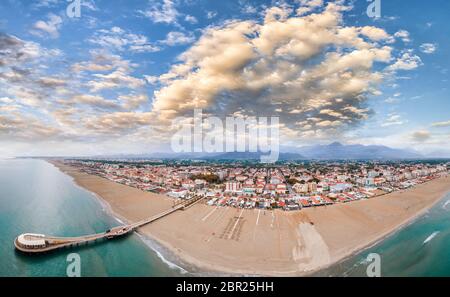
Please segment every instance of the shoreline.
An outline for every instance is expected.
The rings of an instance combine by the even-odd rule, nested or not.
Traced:
[[[198,227],[201,235],[200,237],[193,229],[191,235],[204,241],[198,240],[199,251],[196,255],[196,250],[192,246],[192,239],[188,235],[188,240],[180,241],[179,245],[176,244],[177,239],[176,235],[171,235],[153,226],[146,226],[137,231],[138,236],[142,236],[141,240],[155,252],[161,260],[172,264],[183,273],[183,271],[194,274],[199,273],[203,275],[207,274],[218,275],[256,275],[263,276],[267,275],[274,276],[307,276],[328,268],[341,262],[376,245],[414,222],[425,214],[448,194],[450,190],[448,183],[449,178],[445,177],[447,189],[441,193],[438,198],[434,198],[419,209],[412,215],[409,215],[401,221],[373,235],[370,241],[364,241],[364,239],[358,244],[347,248],[343,247],[340,251],[335,251],[330,245],[326,234],[321,233],[320,226],[318,231],[315,226],[308,227],[306,223],[308,220],[313,221],[308,217],[318,210],[305,209],[297,214],[280,213],[276,211],[271,212],[272,222],[270,226],[273,230],[274,221],[280,226],[281,224],[294,226],[293,230],[284,230],[287,228],[279,228],[278,240],[278,244],[282,246],[281,239],[284,238],[289,243],[287,247],[274,247],[272,242],[267,243],[272,246],[271,252],[277,251],[280,255],[274,262],[275,269],[273,269],[270,261],[266,261],[265,257],[259,258],[255,258],[248,260],[243,256],[234,263],[245,262],[256,264],[263,269],[254,268],[248,264],[248,268],[237,265],[228,265],[227,259],[228,255],[221,253],[214,253],[204,242],[209,243],[212,239],[216,239],[217,235],[214,231],[212,235],[204,230],[204,226]],[[69,168],[69,166],[52,161],[47,161],[65,174],[71,177],[77,185],[95,195],[106,211],[119,221],[129,222],[137,219],[123,214],[126,211],[121,211],[120,207],[125,203],[114,201],[115,197],[107,199],[103,196],[98,189],[92,189],[86,181],[80,181],[81,177],[89,181],[94,180],[94,184],[100,182],[96,179],[103,179],[100,177],[78,172],[77,168]],[[199,205],[195,207],[199,212],[206,212],[209,214],[202,218],[195,216],[194,211],[188,211],[175,215],[181,217],[186,217],[186,220],[181,220],[182,224],[185,221],[197,224],[215,213],[219,213],[217,221],[221,223],[221,216],[227,216],[228,210],[210,208],[210,207],[205,208]],[[228,248],[232,251],[231,255],[236,252],[236,249],[242,248],[245,243],[239,244],[233,242],[221,240],[222,245],[218,247],[225,252]],[[220,257],[219,261],[214,261],[214,257],[203,257],[210,261],[206,261],[197,258],[199,253],[202,257],[201,248],[212,255]],[[126,186],[117,184],[111,181],[105,179],[99,183],[105,185],[116,184],[121,191],[128,192],[129,189],[121,187],[133,188]],[[169,222],[165,225],[155,221],[154,225],[159,225],[168,232],[177,231],[176,225],[171,227]],[[307,234],[311,235],[308,239],[302,238],[298,239],[297,226],[303,226],[302,235]],[[320,213],[326,212],[338,207],[346,209],[345,205],[334,205],[319,210]],[[256,217],[255,211],[246,211],[245,218],[252,218]],[[161,196],[134,189],[143,193],[142,196]],[[294,256],[294,260],[290,259],[289,250],[294,254],[299,254],[299,257]],[[415,187],[401,192],[404,193],[414,193]],[[288,259],[301,265],[289,265]],[[264,220],[271,220],[264,210]],[[319,252],[315,251],[313,247],[319,243]],[[351,202],[355,205],[369,200]],[[148,244],[146,240],[156,244],[159,247],[155,249],[154,244]],[[293,245],[298,250],[298,253],[291,250]],[[152,211],[156,207],[149,207],[146,202],[146,207]],[[256,221],[257,226],[261,211],[259,211]],[[329,259],[324,263],[321,262],[320,258]],[[255,240],[256,226],[253,235],[253,240]],[[138,206],[140,204],[145,205],[141,201],[137,201]],[[173,219],[174,223],[178,223],[180,220]],[[246,234],[244,242],[249,240]],[[292,243],[292,241],[301,241],[301,243]],[[393,193],[382,196],[389,197]],[[161,197],[155,197],[161,200],[165,199]],[[303,212],[307,213],[305,220]],[[370,198],[373,199],[380,199],[381,197]],[[318,223],[314,217],[315,225]],[[427,184],[437,180],[434,180],[426,183]],[[165,206],[169,205],[166,200]],[[291,219],[292,221],[298,225],[292,224]],[[263,242],[268,240],[260,239]],[[130,190],[135,195],[135,191]],[[204,240],[206,235],[208,240]],[[231,214],[230,222],[233,217]],[[319,222],[324,221],[321,218]],[[317,234],[320,240],[317,240]],[[190,267],[194,270],[192,273]],[[109,196],[114,195],[108,193]],[[295,236],[291,236],[293,232]]]
[[[374,240],[374,241],[358,247],[355,247],[354,250],[335,262],[331,263],[328,265],[317,269],[306,274],[311,275],[313,274],[329,268],[335,265],[342,263],[351,258],[379,244],[384,241],[393,236],[407,227],[413,224],[423,217],[434,207],[438,204],[445,198],[450,195],[450,190],[445,192],[442,196],[429,206],[424,209],[415,216],[411,217],[410,219],[406,219],[403,223],[393,228],[380,238]]]
[[[157,257],[169,267],[169,268],[179,270],[181,274],[192,273],[182,266],[186,265],[189,266],[187,263],[183,263],[183,261],[178,261],[181,263],[174,263],[176,262],[169,253],[171,253],[170,249],[165,246],[161,244],[155,239],[145,234],[143,234],[138,230],[134,232],[144,244],[155,253]],[[112,207],[108,202],[95,192],[88,189],[79,184],[76,179],[72,175],[65,171],[52,161],[45,160],[45,161],[70,178],[76,186],[94,196],[104,212],[111,217],[120,224],[125,225],[132,223],[128,219],[114,211]]]

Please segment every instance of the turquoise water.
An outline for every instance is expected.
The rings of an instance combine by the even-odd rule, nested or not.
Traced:
[[[109,228],[121,224],[105,212],[99,201],[89,192],[75,185],[72,179],[47,162],[38,160],[0,160],[0,276],[66,276],[67,263],[66,258],[68,254],[75,252],[81,256],[81,276],[182,276],[191,275],[165,262],[136,235],[74,249],[67,249],[48,254],[35,256],[26,256],[14,251],[13,240],[17,235],[27,232],[61,236],[74,236],[102,232]],[[377,253],[381,255],[381,276],[450,276],[450,258],[448,254],[450,243],[450,195],[441,201],[424,216],[377,245],[362,252],[330,268],[315,274],[319,276],[365,276],[368,263],[365,259],[369,253]]]
[[[16,236],[23,233],[36,233],[60,236],[75,236],[101,232],[120,224],[104,211],[99,201],[89,192],[75,185],[70,177],[62,173],[49,163],[39,160],[0,160],[0,276],[66,276],[66,270],[69,263],[65,261],[68,254],[75,252],[81,256],[81,276],[177,276],[184,275],[181,270],[169,266],[135,234],[111,241],[107,241],[74,249],[67,249],[48,254],[35,256],[26,256],[15,251],[13,243]]]
[[[366,271],[370,263],[366,260],[369,253],[378,253],[381,257],[381,276],[393,277],[416,276],[414,277],[450,276],[450,195],[448,195],[431,209],[425,215],[378,244],[352,257],[341,263],[315,274],[317,276],[366,276]]]

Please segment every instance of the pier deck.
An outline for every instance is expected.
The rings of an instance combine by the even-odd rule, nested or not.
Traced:
[[[163,212],[151,217],[132,224],[115,227],[104,232],[100,233],[77,237],[56,237],[44,235],[32,234],[24,234],[16,238],[14,242],[15,248],[21,252],[34,254],[47,252],[63,248],[74,247],[105,239],[112,239],[126,235],[145,225],[149,224],[173,213],[179,210],[184,210],[201,201],[205,197],[197,196],[196,197],[182,202]],[[38,242],[42,242],[39,245]]]

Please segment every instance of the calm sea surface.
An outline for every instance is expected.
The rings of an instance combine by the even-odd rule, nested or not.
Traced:
[[[0,160],[0,276],[66,276],[66,270],[69,263],[65,261],[68,254],[75,252],[81,256],[81,276],[175,276],[184,275],[181,270],[166,263],[135,234],[112,241],[106,241],[85,247],[73,249],[67,249],[44,255],[32,256],[25,256],[15,251],[13,243],[16,236],[23,233],[35,233],[60,236],[75,236],[101,232],[121,224],[104,211],[100,202],[89,192],[77,186],[70,177],[62,173],[52,165],[44,161],[38,160]]]
[[[450,195],[448,195],[427,213],[411,224],[402,229],[373,247],[366,250],[350,258],[343,262],[316,274],[318,276],[366,276],[368,265],[373,262],[368,262],[367,258],[370,253],[378,253],[381,257],[381,276],[450,276]]]
[[[67,263],[66,259],[68,254],[75,252],[81,256],[81,276],[182,276],[191,275],[164,260],[144,243],[137,235],[131,235],[125,238],[108,241],[75,249],[67,249],[48,254],[36,256],[26,256],[14,251],[13,241],[17,235],[29,232],[60,236],[76,236],[100,232],[121,224],[104,211],[100,202],[89,192],[75,185],[72,179],[47,162],[38,160],[0,160],[0,276],[66,276]],[[368,253],[377,253],[381,255],[381,276],[450,276],[450,195],[439,203],[424,216],[377,245],[350,258],[343,262],[316,274],[320,276],[365,276],[368,264],[366,260]]]

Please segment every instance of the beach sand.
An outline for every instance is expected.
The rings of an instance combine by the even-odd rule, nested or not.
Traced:
[[[174,257],[184,263],[195,266],[198,270],[231,274],[252,275],[285,276],[303,275],[326,267],[343,259],[364,248],[372,245],[424,213],[444,196],[450,189],[450,177],[434,180],[407,190],[393,193],[371,199],[336,205],[305,209],[295,212],[260,210],[246,210],[223,207],[213,207],[200,203],[184,211],[178,211],[160,220],[139,229],[139,233],[158,242],[169,250]],[[96,194],[109,205],[113,214],[125,222],[134,222],[157,214],[173,206],[173,200],[168,197],[147,192],[113,182],[100,177],[80,172],[76,169],[55,161],[51,162],[61,170],[73,177],[78,185]]]

